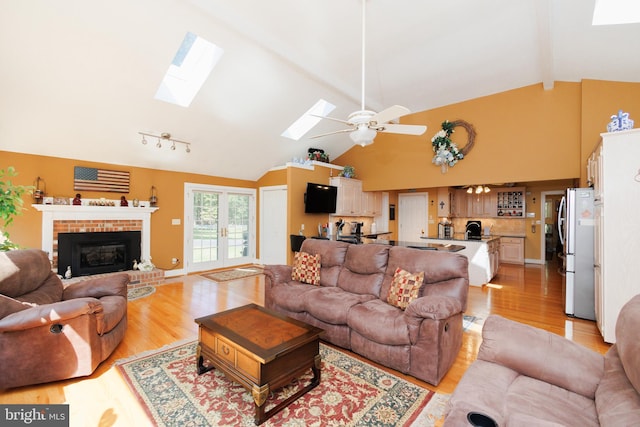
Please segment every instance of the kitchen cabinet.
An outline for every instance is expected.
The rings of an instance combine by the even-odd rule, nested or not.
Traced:
[[[500,253],[499,260],[500,262],[516,264],[524,264],[524,237],[500,237]]]
[[[382,210],[382,192],[362,192],[361,208],[361,212],[363,216],[377,216],[381,214]]]
[[[525,189],[522,187],[512,187],[514,188],[503,189],[497,192],[497,201],[496,205],[497,211],[497,216],[503,218],[525,218]]]
[[[640,223],[637,218],[640,208],[640,128],[632,130],[601,134],[602,140],[593,152],[588,170],[594,189],[595,196],[594,225],[594,289],[596,321],[605,341],[609,343],[615,343],[615,326],[621,307],[632,297],[640,292],[640,263],[637,258],[640,251]]]
[[[467,196],[466,189],[456,189],[452,194],[450,209],[450,216],[460,218],[470,216],[468,215]]]
[[[352,216],[360,216],[362,213],[362,181],[353,178],[335,177],[330,178],[330,184],[338,188],[337,193],[336,211],[335,215]]]
[[[497,214],[496,203],[497,197],[494,191],[487,193],[481,193],[477,194],[475,193],[467,194],[468,214],[472,217],[495,217]]]
[[[496,276],[499,268],[500,262],[500,238],[495,238],[497,239],[492,239],[487,242],[488,248],[490,268],[491,275],[489,276],[492,278]]]

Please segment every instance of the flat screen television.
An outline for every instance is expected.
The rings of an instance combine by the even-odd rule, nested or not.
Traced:
[[[305,213],[336,213],[337,187],[328,185],[312,183],[307,183],[307,190],[305,194]]]

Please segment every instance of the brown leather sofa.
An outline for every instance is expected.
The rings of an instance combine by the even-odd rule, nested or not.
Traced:
[[[452,365],[461,347],[463,313],[466,308],[468,289],[468,261],[465,256],[452,253],[422,250],[376,244],[356,245],[338,241],[307,239],[302,243],[301,252],[320,256],[320,285],[307,284],[292,280],[292,266],[272,265],[265,266],[265,306],[276,311],[323,329],[323,339],[333,344],[353,351],[371,360],[433,384],[437,385]],[[386,302],[395,270],[399,267],[411,273],[424,272],[424,282],[416,298],[403,310]]]
[[[0,253],[0,389],[29,385],[88,375],[113,352],[124,336],[127,325],[127,286],[130,277],[125,273],[77,282],[65,288],[61,280],[52,270],[47,254],[41,250],[27,249]]]
[[[498,426],[631,426],[640,423],[640,294],[629,301],[622,309],[616,322],[616,342],[604,356],[555,334],[493,315],[488,317],[483,327],[483,339],[477,359],[465,373],[450,400],[445,426],[469,425],[466,418],[470,412],[481,413],[493,419]]]

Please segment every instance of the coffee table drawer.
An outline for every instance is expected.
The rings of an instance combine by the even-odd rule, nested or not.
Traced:
[[[222,359],[226,361],[238,371],[250,377],[253,381],[257,381],[259,379],[260,367],[260,363],[244,352],[235,344],[219,336],[215,336],[215,345],[212,346],[216,354]]]

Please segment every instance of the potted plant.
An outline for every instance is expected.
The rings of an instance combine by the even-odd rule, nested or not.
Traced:
[[[5,170],[0,168],[0,219],[2,228],[0,236],[0,251],[6,251],[19,248],[18,246],[10,240],[6,227],[10,225],[16,215],[20,214],[23,206],[23,201],[22,196],[26,193],[30,193],[34,190],[32,186],[14,185],[10,179],[17,175],[14,168],[10,166]]]
[[[351,178],[355,178],[355,169],[354,167],[349,165],[345,165],[342,170],[339,174],[340,177]]]

